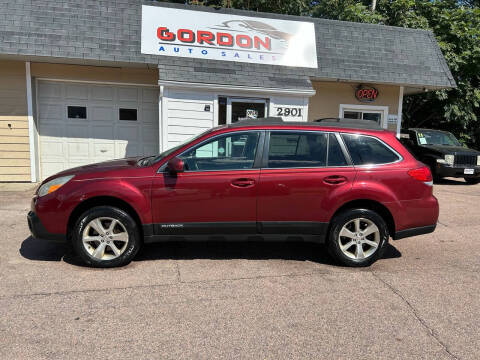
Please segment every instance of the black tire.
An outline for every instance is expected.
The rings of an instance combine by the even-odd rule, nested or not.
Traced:
[[[440,182],[442,179],[442,177],[437,174],[434,166],[429,166],[432,176],[432,179],[434,183]]]
[[[382,256],[389,239],[389,232],[388,227],[384,219],[374,211],[367,209],[349,209],[338,214],[332,219],[327,241],[327,247],[330,255],[343,265],[351,267],[362,267],[369,266]],[[344,254],[340,247],[339,240],[339,234],[343,227],[351,222],[351,221],[359,218],[366,219],[377,226],[379,234],[378,239],[378,246],[374,252],[368,256],[362,259],[354,259]],[[367,244],[367,252],[374,248]],[[355,250],[358,245],[354,244]],[[362,243],[362,248],[364,250],[364,246]],[[342,236],[342,241],[345,240]]]
[[[471,178],[465,177],[464,179],[468,184],[473,185],[478,184],[480,183],[480,179],[476,178]]]
[[[109,206],[98,206],[90,209],[83,213],[78,219],[72,231],[72,243],[75,251],[86,264],[92,267],[105,268],[124,266],[131,262],[139,250],[142,243],[137,224],[133,218],[128,213],[121,209]],[[114,258],[110,259],[98,259],[89,253],[83,243],[83,234],[86,228],[91,221],[98,218],[109,218],[117,220],[120,223],[117,225],[120,229],[125,230],[128,235],[128,241],[116,242],[122,246],[121,254]],[[103,248],[107,249],[103,252],[106,255],[115,256],[113,250],[110,246],[105,244]],[[95,241],[90,243],[92,251],[95,247],[100,245],[100,242]],[[102,239],[102,243],[104,243],[103,239],[107,239],[108,236],[103,235]],[[104,220],[103,224],[108,224],[108,220]],[[114,244],[114,241],[111,240],[108,242]],[[123,230],[122,234],[126,234]],[[95,235],[95,238],[100,237]]]

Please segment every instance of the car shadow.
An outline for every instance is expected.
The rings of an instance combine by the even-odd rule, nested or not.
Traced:
[[[470,186],[473,184],[470,184],[466,183],[463,179],[451,178],[441,178],[443,179],[436,180],[434,181],[434,185],[455,185]]]
[[[255,242],[251,241],[229,242],[201,241],[203,242],[170,242],[150,244],[146,244],[133,261],[164,260],[189,260],[200,259],[221,260],[238,259],[261,260],[276,259],[302,261],[309,261],[328,265],[339,266],[328,254],[326,247],[322,244],[303,242]],[[74,253],[72,248],[65,244],[38,240],[28,237],[22,243],[19,252],[24,258],[34,261],[61,261],[78,266],[84,266],[80,258]],[[401,252],[389,243],[382,258],[385,259],[402,257]]]
[[[19,250],[20,255],[28,260],[39,261],[60,261],[66,257],[74,257],[73,249],[66,244],[40,240],[37,240],[30,236],[23,241]]]

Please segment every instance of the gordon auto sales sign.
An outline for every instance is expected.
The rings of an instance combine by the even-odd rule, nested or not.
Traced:
[[[317,62],[314,24],[309,22],[292,21],[231,15],[142,5],[142,16],[141,53],[146,54],[243,62],[300,67],[317,68]]]

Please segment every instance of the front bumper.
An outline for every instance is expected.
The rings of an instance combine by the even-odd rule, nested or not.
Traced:
[[[66,242],[66,236],[63,234],[56,234],[48,232],[43,225],[41,221],[35,212],[30,211],[27,216],[27,220],[30,231],[33,238],[38,239],[59,242]]]
[[[437,163],[435,170],[435,174],[439,177],[449,177],[476,178],[480,178],[480,166],[455,165],[451,166]],[[473,169],[474,174],[465,174],[465,169]]]

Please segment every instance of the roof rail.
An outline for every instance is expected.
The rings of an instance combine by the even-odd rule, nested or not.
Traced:
[[[341,118],[329,117],[325,117],[327,118],[323,118],[315,119],[314,122],[331,121],[339,121],[340,119]]]
[[[321,123],[322,126],[334,126],[338,127],[357,128],[362,129],[381,130],[385,129],[379,125],[377,121],[371,120],[358,119],[338,118],[323,118],[314,120],[314,122]]]
[[[306,126],[331,127],[355,129],[378,130],[385,130],[376,121],[370,120],[363,120],[339,118],[328,118],[316,120],[314,122],[298,121],[284,121],[279,117],[267,117],[269,118],[247,119],[238,121],[232,124],[226,125],[229,127],[258,126],[278,125],[283,126]]]

